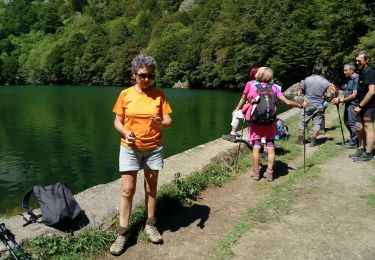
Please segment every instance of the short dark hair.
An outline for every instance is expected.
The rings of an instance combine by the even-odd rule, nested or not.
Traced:
[[[369,60],[370,59],[370,55],[367,51],[363,50],[359,52],[358,56],[364,55],[363,56],[365,60]]]
[[[315,64],[312,71],[313,74],[321,75],[322,74],[323,66],[319,64]]]

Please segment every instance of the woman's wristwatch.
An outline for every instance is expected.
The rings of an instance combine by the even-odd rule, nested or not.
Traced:
[[[339,101],[340,103],[344,103],[344,99],[339,99]]]
[[[363,107],[359,104],[358,103],[358,107],[362,109]]]

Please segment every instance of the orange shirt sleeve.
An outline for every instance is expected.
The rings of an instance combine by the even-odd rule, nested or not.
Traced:
[[[160,114],[164,115],[172,113],[172,110],[169,104],[169,103],[163,93],[163,96],[161,110],[162,113]]]
[[[119,95],[117,100],[113,109],[113,112],[117,114],[117,115],[124,116],[125,114],[125,108],[123,104],[124,104],[124,97],[126,93],[126,90],[123,90]]]

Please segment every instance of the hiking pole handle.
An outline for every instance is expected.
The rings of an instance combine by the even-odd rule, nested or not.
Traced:
[[[15,235],[6,227],[4,223],[1,223],[0,226],[0,230],[4,236],[5,237],[6,235],[7,240],[11,241],[12,243],[23,257],[24,259],[28,260],[29,258],[25,253],[18,243],[17,243],[15,239]]]
[[[0,231],[0,239],[12,257],[13,259],[18,260],[18,258],[13,250],[10,246],[3,231]]]

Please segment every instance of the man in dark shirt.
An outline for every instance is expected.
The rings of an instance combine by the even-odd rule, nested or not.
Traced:
[[[365,162],[373,160],[372,151],[375,139],[374,129],[373,126],[374,122],[375,104],[375,71],[369,64],[370,57],[368,53],[362,50],[356,58],[356,62],[361,71],[359,79],[358,96],[358,104],[353,111],[357,114],[356,123],[357,132],[359,144],[359,148],[356,153],[350,156],[355,162],[359,162],[363,161]]]
[[[340,103],[345,103],[344,118],[344,122],[350,134],[350,139],[343,147],[353,149],[357,148],[357,144],[356,121],[356,114],[353,109],[358,106],[357,96],[357,92],[359,81],[359,75],[355,71],[355,65],[352,63],[348,63],[344,65],[344,73],[348,80],[346,86],[345,84],[344,98],[335,98],[331,101],[336,105]]]

